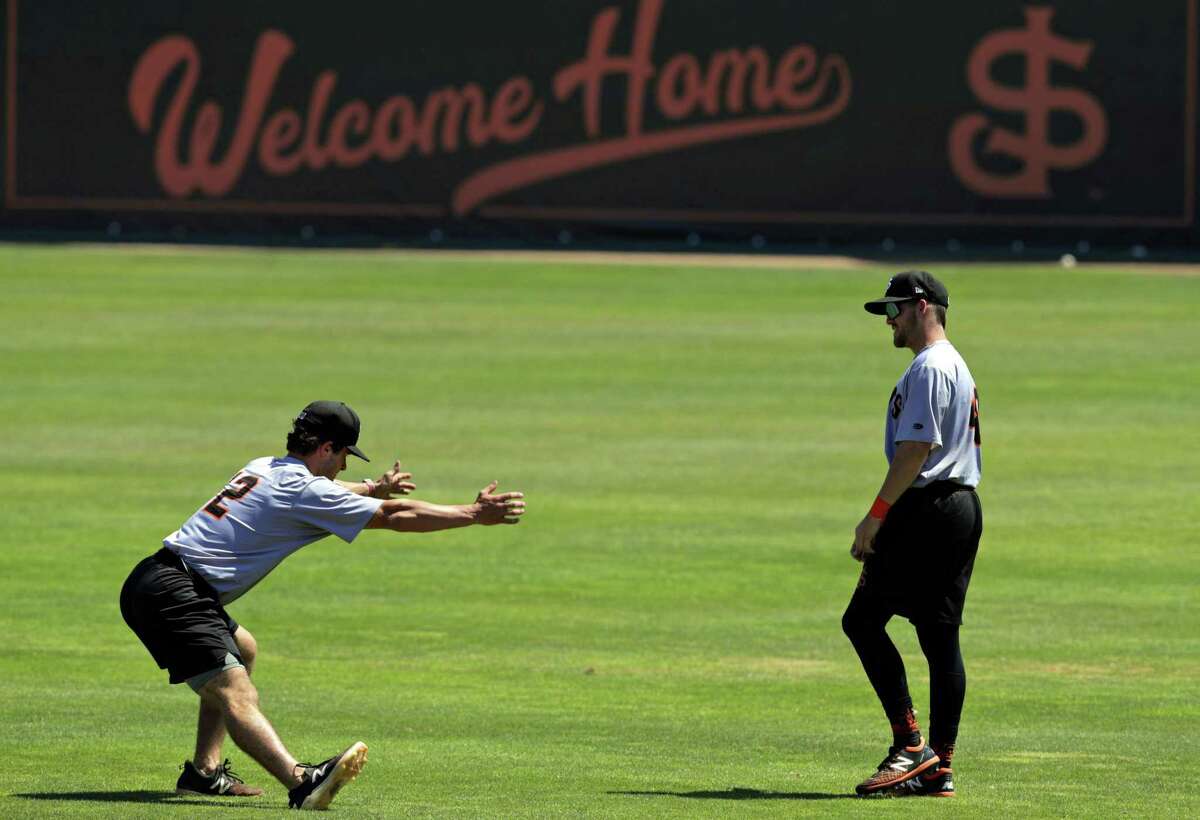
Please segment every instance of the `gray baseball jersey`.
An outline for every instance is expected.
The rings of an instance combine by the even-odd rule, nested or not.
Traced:
[[[181,528],[165,538],[163,544],[179,555],[190,570],[200,575],[219,593],[223,605],[235,600],[261,580],[291,553],[332,533],[350,543],[371,519],[383,500],[356,495],[330,479],[312,474],[301,460],[290,456],[281,458],[265,457],[253,460],[234,476],[221,492],[188,519]]]
[[[929,442],[934,446],[912,486],[921,487],[936,481],[950,481],[976,488],[981,478],[981,454],[978,415],[978,397],[975,382],[964,360],[950,342],[943,340],[926,347],[914,359],[893,390],[886,419],[884,451],[890,465],[900,441]]]

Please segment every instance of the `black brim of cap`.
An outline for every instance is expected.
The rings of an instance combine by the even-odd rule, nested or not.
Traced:
[[[886,315],[886,310],[885,305],[889,303],[895,303],[911,301],[914,297],[884,297],[864,304],[864,309],[868,312],[877,315]]]
[[[369,458],[359,449],[353,445],[348,445],[347,450],[353,455],[365,461],[369,462]]]

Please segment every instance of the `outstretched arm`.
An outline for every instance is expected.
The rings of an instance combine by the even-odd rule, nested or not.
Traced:
[[[359,495],[388,499],[393,495],[406,495],[416,488],[410,480],[413,474],[403,471],[400,461],[396,461],[393,467],[376,480],[367,479],[362,482],[347,482],[336,479],[336,483],[353,493]]]
[[[517,524],[524,512],[523,492],[493,493],[499,483],[494,481],[478,493],[475,503],[462,505],[440,505],[413,499],[386,499],[367,524],[365,528],[385,528],[400,532],[429,532],[472,525]]]

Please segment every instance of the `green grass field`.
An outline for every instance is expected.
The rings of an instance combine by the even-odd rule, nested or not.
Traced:
[[[234,769],[268,794],[242,803],[173,797],[174,777],[194,744],[195,695],[171,686],[121,620],[116,599],[125,574],[252,457],[280,453],[290,417],[312,398],[342,398],[361,412],[372,474],[401,457],[429,501],[466,502],[490,479],[526,492],[530,511],[520,526],[409,536],[367,531],[351,546],[331,538],[301,551],[229,610],[257,636],[263,708],[300,759],[322,759],[358,738],[371,745],[370,765],[332,808],[348,817],[849,817],[1194,816],[1200,681],[1196,500],[1200,493],[1200,279],[1193,269],[936,265],[953,298],[948,331],[980,383],[986,527],[962,634],[969,684],[956,764],[955,801],[844,800],[887,750],[888,726],[838,622],[859,571],[846,549],[882,478],[883,408],[911,354],[892,348],[884,321],[862,312],[894,269],[872,266],[779,269],[648,265],[331,252],[0,246],[3,317],[0,578],[3,684],[0,817],[247,817],[286,809],[285,791],[230,743]],[[927,675],[908,622],[892,622],[920,714],[927,715]]]

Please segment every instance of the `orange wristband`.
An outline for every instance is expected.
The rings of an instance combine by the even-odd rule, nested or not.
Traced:
[[[869,512],[869,516],[878,520],[883,521],[892,505],[887,502],[882,498],[877,496]]]

